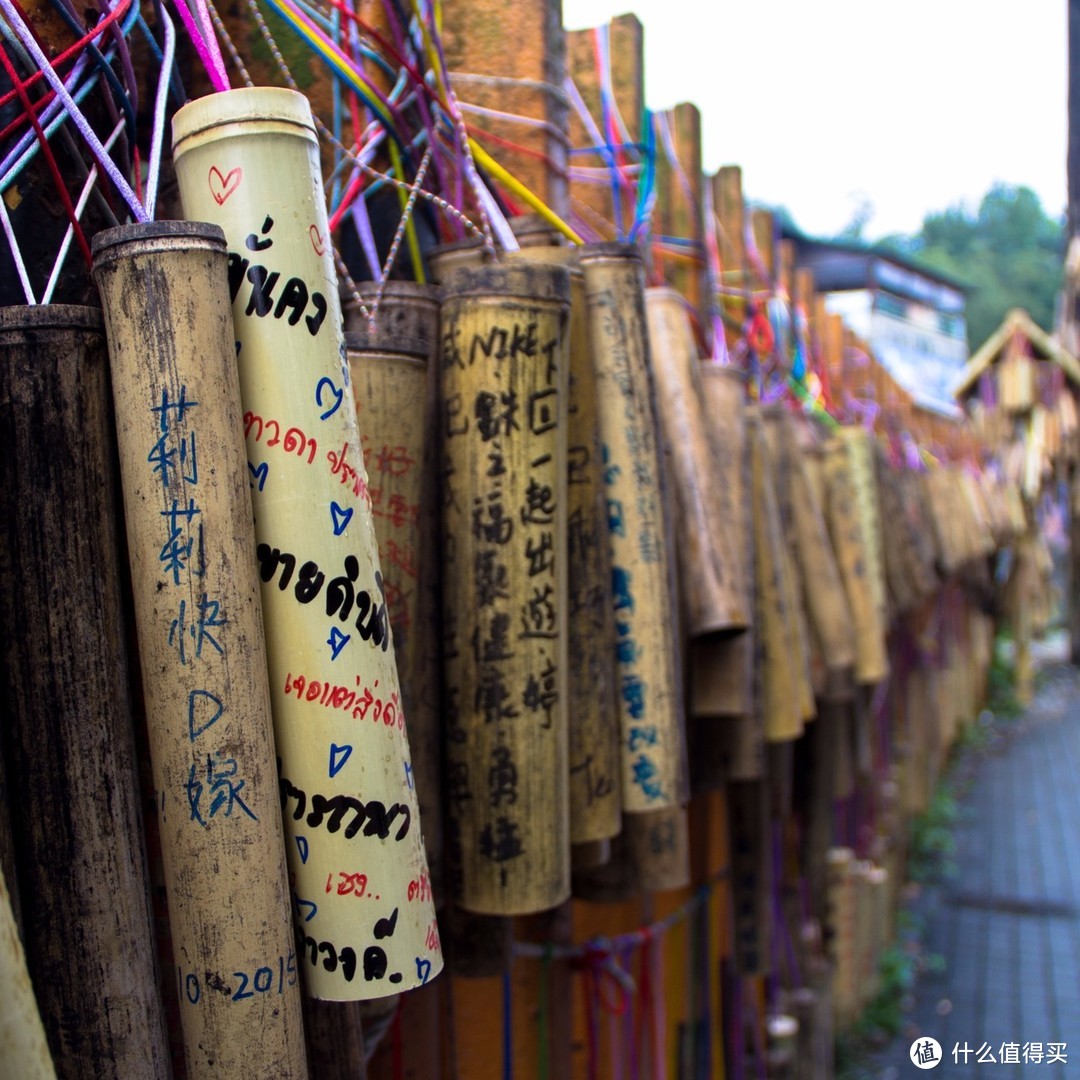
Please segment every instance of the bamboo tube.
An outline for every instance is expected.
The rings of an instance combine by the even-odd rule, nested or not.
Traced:
[[[690,638],[745,629],[749,622],[749,605],[741,581],[734,516],[730,490],[717,483],[716,454],[705,415],[702,383],[692,331],[681,297],[670,287],[652,287],[645,290],[645,304],[656,389],[659,420],[667,442],[673,447],[674,485],[678,518],[676,534],[683,602]]]
[[[715,486],[726,492],[736,542],[734,549],[737,582],[744,610],[751,616],[753,604],[753,534],[750,508],[749,459],[744,411],[746,384],[745,374],[737,369],[707,362],[701,366],[702,385],[714,456]],[[754,637],[752,633],[698,639],[690,644],[690,714],[696,717],[738,717],[751,722],[754,714],[753,689]]]
[[[752,406],[748,408],[747,427],[750,450],[755,546],[755,576],[757,595],[757,623],[762,654],[762,706],[766,741],[774,742],[798,738],[803,731],[803,711],[796,664],[803,661],[798,649],[791,613],[787,606],[788,592],[785,587],[784,548],[769,451],[759,410]]]
[[[799,446],[789,417],[782,430],[789,470],[790,499],[800,575],[808,620],[820,644],[829,684],[846,681],[855,662],[854,632],[849,607],[815,483],[810,474],[805,455]]]
[[[111,360],[132,579],[159,824],[188,1071],[194,1077],[253,1071],[307,1077],[286,876],[253,539],[248,529],[251,505],[238,426],[240,402],[227,297],[225,244],[220,229],[200,223],[161,222],[110,229],[94,237],[94,274],[104,305]]]
[[[834,443],[827,449],[825,467],[828,490],[828,517],[829,531],[844,584],[855,630],[856,659],[855,678],[861,684],[876,684],[886,677],[888,670],[882,615],[871,580],[870,561],[856,492],[853,484],[849,454],[842,445]]]
[[[619,244],[600,244],[583,248],[580,257],[585,276],[597,386],[599,421],[604,459],[618,667],[620,724],[622,735],[622,795],[624,811],[635,813],[678,806],[684,801],[685,774],[681,689],[674,637],[677,613],[669,579],[669,551],[662,511],[662,473],[657,440],[644,309],[641,263],[632,247]]]
[[[767,800],[764,782],[759,781],[731,783],[728,787],[729,841],[734,929],[734,961],[736,970],[741,976],[763,974],[770,970],[769,949],[769,928],[772,924],[769,901],[771,874],[771,849],[767,817]]]
[[[486,248],[482,237],[470,236],[465,239],[438,245],[426,253],[425,259],[432,282],[438,285],[442,285],[453,271],[463,268],[476,269],[493,261],[493,253]]]
[[[0,1006],[0,1080],[53,1080],[56,1076],[37,1002],[31,982],[4,875],[0,868],[0,984],[5,988],[3,1002]]]
[[[827,950],[834,967],[833,988],[836,1027],[843,1030],[854,1018],[857,994],[856,951],[856,911],[853,885],[854,853],[848,848],[832,848],[827,855],[829,900],[825,937]]]
[[[189,103],[174,116],[174,161],[186,216],[220,223],[230,246],[229,278],[252,491],[272,702],[289,864],[304,935],[301,961],[307,993],[334,1001],[385,996],[427,982],[442,966],[374,527],[371,501],[348,381],[340,309],[310,108],[300,93],[261,86],[215,94]]]
[[[418,521],[398,524],[401,501],[392,502],[392,493],[380,485],[381,513],[374,513],[380,552],[412,551],[412,557],[403,560],[409,569],[416,569],[416,584],[405,592],[407,607],[400,619],[392,605],[391,621],[408,729],[413,771],[434,898],[438,910],[447,898],[443,877],[443,835],[441,686],[439,497],[438,397],[439,291],[435,287],[400,281],[362,282],[344,308],[345,328],[354,345],[366,340],[374,345],[392,343],[395,349],[405,348],[426,360],[424,380],[414,388],[424,394],[422,453],[408,468],[414,485],[419,471],[418,500],[405,503],[411,517],[413,506],[418,507]],[[371,475],[369,446],[398,446],[390,437],[379,442],[359,417],[363,401],[357,396],[358,423],[364,431],[365,465]],[[374,412],[389,429],[394,415],[381,407],[379,395],[367,395]],[[402,538],[389,536],[392,529],[406,529],[411,537],[409,548],[401,549]],[[391,464],[376,451],[376,464]],[[390,538],[396,540],[393,550],[387,545]],[[361,304],[375,320],[365,317]]]
[[[465,798],[452,800],[459,818],[463,908],[483,914],[523,914],[555,907],[570,895],[567,742],[566,567],[566,469],[569,276],[564,268],[520,264],[457,270],[448,277],[442,308],[445,489],[443,515],[445,542],[443,617],[447,691],[456,705],[448,722],[450,767]]]
[[[366,1080],[365,1052],[361,1012],[365,1003],[354,1001],[323,1001],[304,995],[302,1003],[309,1075],[320,1080]],[[397,998],[377,999],[394,1003]]]
[[[386,598],[400,682],[402,707],[408,724],[412,772],[420,812],[432,893],[440,905],[444,894],[442,875],[441,751],[436,680],[431,673],[437,651],[438,608],[427,565],[437,554],[426,540],[423,524],[431,528],[434,491],[425,488],[425,463],[432,461],[427,446],[432,419],[428,408],[429,367],[426,342],[416,338],[347,333],[346,344],[358,421],[364,433],[364,456]]]
[[[876,479],[874,436],[862,426],[844,426],[839,429],[839,438],[847,453],[852,484],[863,537],[865,566],[870,592],[882,627],[886,629],[888,624],[882,549],[882,531]]]
[[[117,527],[119,499],[105,342],[100,311],[81,307],[0,308],[0,487],[4,500],[0,570],[0,631],[6,643],[1,668],[5,690],[5,759],[27,957],[59,1076],[131,1077],[148,1068],[160,1076],[168,1072],[168,1051],[156,976],[126,660]],[[73,462],[88,483],[71,483]]]
[[[55,305],[0,309],[0,489],[4,494],[0,582],[0,633],[6,644],[0,669],[6,690],[3,831],[12,844],[7,870],[24,890],[20,924],[60,1075],[121,1075],[147,1060],[167,1069],[163,1021],[155,976],[141,816],[138,809],[121,583],[118,573],[118,486],[105,340],[99,309]],[[71,487],[72,462],[93,482]],[[115,1018],[125,1009],[131,1026],[120,1032]]]
[[[793,650],[791,655],[802,720],[811,720],[816,712],[811,665],[811,640],[804,598],[805,592],[796,553],[797,534],[794,519],[792,492],[792,465],[788,454],[789,446],[784,436],[785,413],[780,406],[762,409],[763,429],[768,445],[772,479],[780,521],[782,586]]]
[[[612,578],[607,540],[607,505],[598,416],[597,377],[593,358],[584,275],[577,263],[577,249],[553,244],[549,228],[530,219],[516,224],[522,251],[508,254],[505,259],[566,266],[570,276],[570,358],[567,437],[568,695],[576,703],[575,714],[569,726],[570,828],[574,866],[580,868],[607,860],[609,849],[604,843],[621,830],[619,721],[615,693],[615,642],[614,615],[605,584]]]

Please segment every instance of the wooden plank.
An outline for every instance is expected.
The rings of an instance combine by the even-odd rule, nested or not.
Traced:
[[[566,215],[568,194],[566,182],[567,144],[565,136],[568,106],[561,88],[566,67],[566,43],[558,7],[543,0],[526,0],[513,6],[513,17],[509,19],[505,0],[473,0],[466,4],[448,4],[443,7],[442,40],[452,87],[463,105],[463,118],[481,146],[558,214]],[[546,126],[526,125],[469,112],[469,104],[546,122]],[[494,140],[506,140],[523,148],[511,149]],[[476,129],[482,129],[496,138],[489,138]]]

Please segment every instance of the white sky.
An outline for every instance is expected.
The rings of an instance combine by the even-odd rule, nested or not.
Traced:
[[[1067,87],[1067,0],[907,0],[901,4],[876,0],[562,0],[568,30],[602,25],[615,15],[633,10],[645,28],[645,88],[647,105],[656,110],[690,100],[702,113],[704,171],[730,163],[742,166],[744,193],[753,201],[785,205],[801,228],[813,235],[831,235],[847,225],[864,199],[874,208],[865,233],[871,239],[892,232],[917,232],[925,213],[961,203],[974,208],[995,180],[1033,188],[1047,212],[1057,217],[1066,203]]]

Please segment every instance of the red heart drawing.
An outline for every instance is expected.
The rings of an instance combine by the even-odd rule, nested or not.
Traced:
[[[240,167],[234,167],[224,177],[216,166],[212,166],[209,171],[208,180],[211,193],[217,205],[222,206],[239,185],[242,178],[242,171]]]
[[[324,237],[319,232],[316,225],[312,224],[309,228],[309,235],[314,249],[317,255],[321,257],[326,250]]]

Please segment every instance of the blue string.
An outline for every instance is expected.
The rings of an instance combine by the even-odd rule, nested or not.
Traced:
[[[512,1015],[512,987],[510,971],[508,967],[503,976],[503,1074],[504,1080],[513,1080]]]

